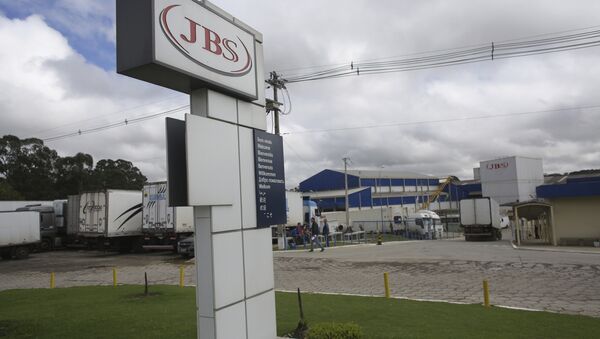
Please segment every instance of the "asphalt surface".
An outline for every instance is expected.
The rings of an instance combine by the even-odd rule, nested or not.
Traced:
[[[380,245],[364,245],[330,248],[323,252],[302,250],[274,252],[275,285],[277,290],[301,290],[307,292],[340,293],[383,296],[383,272],[389,272],[391,293],[394,297],[467,303],[482,303],[482,279],[489,281],[492,304],[600,317],[600,254],[521,250],[514,249],[508,241],[486,242],[466,242],[461,239],[449,240],[389,242]],[[0,260],[0,290],[19,288],[45,288],[49,286],[49,272],[56,272],[56,287],[112,284],[112,269],[116,267],[119,284],[142,284],[146,272],[151,284],[179,284],[179,267],[184,267],[186,285],[195,285],[195,264],[168,252],[127,255],[94,251],[56,251],[32,254],[27,260]]]

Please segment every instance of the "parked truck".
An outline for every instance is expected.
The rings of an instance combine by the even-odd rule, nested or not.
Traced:
[[[502,234],[501,229],[507,225],[507,219],[501,217],[499,205],[493,198],[482,198],[464,199],[460,201],[460,224],[463,229],[466,241],[478,240],[498,240],[502,239]]]
[[[108,189],[101,191],[83,193],[79,196],[78,211],[79,219],[77,225],[77,240],[90,247],[101,249],[117,249],[121,252],[127,252],[132,249],[141,250],[142,246],[142,195],[140,191],[117,190]],[[73,216],[68,216],[68,220],[73,220]],[[69,202],[76,199],[70,197]],[[70,206],[69,210],[74,211]]]
[[[442,239],[444,229],[440,218],[437,213],[427,210],[420,210],[409,214],[405,221],[407,230],[410,235],[415,236],[420,239]]]
[[[40,241],[37,246],[40,251],[48,251],[60,246],[61,246],[61,234],[62,234],[57,226],[56,214],[53,205],[33,205],[17,208],[17,211],[21,212],[28,211],[38,212],[39,215]]]
[[[169,207],[168,198],[168,187],[167,182],[147,183],[143,188],[143,217],[142,230],[144,237],[144,249],[166,249],[178,251],[177,245],[178,241],[189,237],[194,233],[193,212],[193,207]]]
[[[40,213],[36,211],[14,211],[12,212],[0,212],[0,256],[5,259],[15,258],[20,259],[28,257],[29,254],[40,241],[41,237],[40,230]]]

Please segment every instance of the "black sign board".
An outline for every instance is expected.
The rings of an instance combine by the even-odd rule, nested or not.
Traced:
[[[169,206],[188,206],[187,177],[186,142],[186,125],[185,121],[171,118],[166,118],[166,133],[167,155],[167,173],[169,189],[168,190],[168,195]]]
[[[254,149],[256,189],[257,221],[258,227],[268,227],[272,225],[284,224],[287,223],[284,171],[283,141],[281,136],[268,133],[258,130],[254,130]]]

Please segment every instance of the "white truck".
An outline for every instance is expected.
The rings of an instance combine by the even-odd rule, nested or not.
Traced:
[[[285,191],[286,199],[286,204],[287,226],[296,226],[298,222],[302,223],[304,218],[304,213],[302,193],[293,191]]]
[[[368,233],[393,233],[402,229],[397,220],[403,220],[401,209],[385,206],[383,207],[364,208],[359,210],[353,208],[349,212],[349,217],[350,225],[354,231],[364,231]],[[336,211],[334,212],[322,212],[321,216],[327,218],[331,230],[343,224],[342,229],[346,229],[346,211]]]
[[[464,199],[460,201],[460,225],[464,230],[465,240],[470,241],[478,239],[483,240],[498,240],[502,239],[501,229],[509,224],[507,218],[502,218],[500,214],[500,208],[498,203],[493,198],[482,198]]]
[[[15,258],[20,259],[28,257],[30,251],[41,241],[40,226],[40,213],[36,211],[15,211],[13,212],[0,212],[0,256],[4,259],[8,259]]]
[[[144,249],[162,249],[177,250],[177,245],[178,241],[189,237],[194,233],[193,207],[169,207],[168,198],[168,187],[167,182],[156,182],[144,185],[142,193],[143,195],[143,217],[142,230],[144,237]]]
[[[421,210],[409,214],[405,221],[407,230],[410,235],[415,236],[420,239],[441,239],[443,235],[443,224],[441,223],[441,219],[437,213],[427,210]]]
[[[79,219],[77,233],[77,237],[90,247],[95,247],[101,249],[108,247],[117,249],[121,252],[127,252],[132,249],[141,250],[142,242],[142,193],[138,191],[109,189],[101,191],[82,193],[79,198]]]
[[[31,211],[38,212],[39,218],[40,235],[41,237],[40,242],[37,247],[42,251],[48,251],[61,246],[61,235],[57,226],[57,220],[55,210],[52,205],[33,205],[17,208],[17,211]]]
[[[30,206],[41,205],[52,205],[54,201],[47,200],[49,201],[33,201],[21,200],[17,200],[15,201],[0,201],[0,212],[9,211],[14,211],[18,209],[19,208]]]

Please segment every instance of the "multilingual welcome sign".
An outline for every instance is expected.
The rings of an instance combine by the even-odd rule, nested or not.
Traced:
[[[285,224],[287,220],[286,213],[285,183],[284,176],[283,140],[281,136],[268,133],[258,130],[254,130],[254,143],[255,173],[257,216],[257,223],[258,227],[267,227],[271,225]]]

